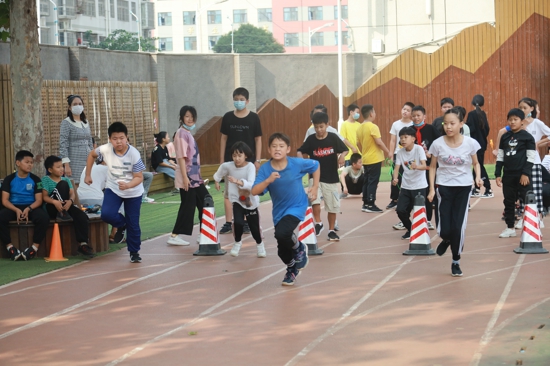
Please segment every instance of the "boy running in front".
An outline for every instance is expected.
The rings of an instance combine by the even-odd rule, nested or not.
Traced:
[[[319,163],[312,159],[302,159],[287,156],[290,151],[290,139],[285,134],[277,133],[270,136],[268,143],[268,151],[271,156],[271,160],[260,167],[251,191],[251,195],[262,195],[269,192],[272,200],[272,213],[275,229],[275,235],[278,245],[278,255],[288,268],[281,285],[292,286],[300,270],[306,267],[308,261],[306,245],[298,241],[294,233],[300,222],[304,220],[306,210],[308,206],[308,197],[303,188],[302,179],[305,174],[313,174],[313,184],[309,191],[309,200],[314,201],[317,197],[320,174]]]

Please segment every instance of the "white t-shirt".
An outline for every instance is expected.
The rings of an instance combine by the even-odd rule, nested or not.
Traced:
[[[390,134],[396,136],[396,146],[394,152],[395,155],[402,147],[400,145],[399,133],[402,128],[412,126],[413,122],[412,121],[408,122],[403,122],[400,120],[393,122],[391,129],[390,130]]]
[[[420,165],[422,160],[425,161],[427,160],[424,149],[419,145],[415,144],[410,152],[403,148],[399,150],[396,155],[396,165],[400,165],[403,169],[402,181],[401,188],[412,190],[427,188],[428,184],[426,178],[426,170],[414,170],[409,166],[414,162],[418,165]]]
[[[546,155],[542,160],[541,164],[544,168],[550,172],[550,155]],[[539,153],[535,154],[538,155],[538,154]]]
[[[335,133],[343,142],[344,138],[344,137],[340,135],[340,134],[337,129],[329,125],[328,125],[326,130],[329,132]],[[315,134],[315,130],[313,126],[311,126],[306,132],[306,137],[305,135],[304,141],[311,135]]]
[[[133,179],[133,174],[145,170],[145,166],[141,159],[139,151],[129,144],[128,149],[124,155],[120,155],[116,154],[112,144],[110,142],[95,149],[96,153],[102,157],[108,168],[108,172],[106,188],[110,189],[117,195],[122,198],[128,198],[141,197],[144,191],[143,184],[141,183],[132,188],[124,190],[119,190],[118,182],[123,181],[127,183]]]
[[[446,186],[471,186],[473,182],[472,169],[472,157],[481,147],[479,143],[471,137],[463,136],[463,142],[459,147],[453,148],[449,147],[442,136],[434,141],[429,149],[429,153],[436,157],[439,166],[437,170],[436,179],[436,184]]]
[[[233,183],[226,181],[225,183],[228,190],[228,198],[233,203],[239,203],[244,209],[252,210],[258,207],[259,203],[259,197],[252,195],[250,191],[255,180],[256,172],[255,166],[249,162],[243,167],[238,168],[233,161],[221,164],[214,176],[215,181],[218,182],[226,176],[230,176],[243,181],[243,187],[240,187]]]
[[[525,127],[525,130],[530,133],[533,137],[536,143],[540,141],[544,136],[550,136],[550,128],[543,122],[536,118],[530,124]],[[541,160],[538,151],[535,156],[534,164],[541,164]]]
[[[343,169],[346,173],[352,180],[355,184],[356,183],[360,176],[364,174],[364,168],[362,165],[361,168],[356,172],[354,172],[354,170],[352,166],[348,166]]]
[[[80,180],[80,184],[78,187],[77,192],[79,199],[82,203],[87,203],[86,200],[103,200],[104,195],[103,191],[105,188],[108,175],[108,167],[104,165],[98,165],[94,164],[91,173],[91,177],[93,181],[91,185],[89,185],[84,182],[86,173],[86,167],[82,172]]]

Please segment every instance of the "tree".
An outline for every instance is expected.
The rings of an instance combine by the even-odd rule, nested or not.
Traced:
[[[237,30],[233,32],[234,51],[237,53],[284,53],[285,51],[283,46],[277,42],[271,33],[265,29],[259,28],[249,24],[242,24]],[[230,32],[221,36],[216,44],[213,48],[214,52],[219,53],[231,53],[231,44],[232,34]]]
[[[13,135],[14,150],[30,150],[35,156],[35,161],[33,172],[39,176],[43,175],[44,170],[43,165],[43,127],[40,110],[41,104],[41,89],[42,83],[41,62],[39,53],[38,28],[36,0],[18,0],[10,2],[10,8],[9,19],[17,20],[10,24],[9,30],[10,44],[10,66],[13,107]]]
[[[116,29],[106,39],[97,44],[90,42],[89,46],[92,48],[98,48],[110,50],[135,51],[139,51],[139,46],[137,33],[133,33],[120,29]],[[151,52],[157,51],[154,43],[157,38],[146,38],[140,37],[142,51]],[[91,31],[87,31],[84,37],[85,40],[89,40]]]
[[[10,24],[9,17],[9,0],[0,0],[0,38],[3,42],[7,41],[7,40],[9,36],[9,28]]]

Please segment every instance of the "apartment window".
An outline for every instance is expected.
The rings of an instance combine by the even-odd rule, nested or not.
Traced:
[[[110,2],[110,16],[111,18],[115,18],[115,0],[109,0]]]
[[[98,0],[98,16],[105,16],[105,0]]]
[[[173,49],[173,42],[171,37],[169,38],[160,38],[159,41],[159,51],[172,51]]]
[[[210,10],[212,11],[208,11],[207,14],[208,24],[221,24],[221,10]]]
[[[131,12],[136,15],[136,18],[138,14],[137,13],[137,7],[135,2],[132,2],[131,5]],[[137,21],[137,19],[133,19],[131,20]]]
[[[284,37],[285,41],[285,46],[291,47],[300,45],[299,44],[299,42],[298,33],[285,33]]]
[[[197,50],[197,41],[196,37],[184,37],[184,50],[188,51],[193,50]]]
[[[40,27],[41,43],[44,44],[51,44],[49,36],[50,32],[49,33],[49,28]]]
[[[247,23],[247,10],[245,9],[236,9],[238,10],[233,10],[233,23],[237,24],[242,23]]]
[[[341,7],[342,15],[342,19],[348,19],[348,5],[342,5]],[[338,7],[336,6],[334,6],[334,19],[337,20],[338,18]]]
[[[294,8],[284,8],[284,21],[298,21],[298,8],[296,7],[292,7]]]
[[[212,50],[214,46],[215,46],[218,41],[220,37],[221,36],[210,36],[209,35],[208,40],[209,49]]]
[[[324,32],[315,32],[311,37],[311,45],[314,46],[323,46],[324,44]]]
[[[158,13],[158,26],[171,26],[172,24],[172,17],[171,12],[169,13]]]
[[[82,14],[87,16],[94,17],[96,16],[96,11],[95,0],[84,0],[82,4]]]
[[[184,11],[183,14],[183,24],[186,25],[192,25],[196,24],[195,21],[195,16],[196,12],[194,11]]]
[[[323,20],[323,9],[320,5],[319,7],[308,7],[308,20]]]
[[[272,9],[270,8],[261,8],[263,9],[258,9],[258,22],[272,22]]]
[[[129,1],[123,0],[117,0],[117,19],[121,21],[129,21]]]
[[[342,31],[342,45],[347,45],[348,43],[348,32],[346,31]],[[339,32],[335,31],[335,45],[338,45],[338,33]]]

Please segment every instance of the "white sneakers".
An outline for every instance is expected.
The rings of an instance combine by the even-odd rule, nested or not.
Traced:
[[[502,232],[499,236],[499,238],[503,238],[516,237],[517,235],[515,230],[513,229],[515,228],[506,228],[506,229],[502,231]]]
[[[514,228],[519,230],[523,228],[523,218],[520,218],[515,226],[516,227]]]
[[[267,254],[265,248],[265,247],[263,242],[259,244],[257,244],[257,257],[260,258],[265,258]]]
[[[153,203],[155,200],[151,198],[146,196],[147,197],[143,197],[142,199],[142,203]]]
[[[431,222],[429,221],[428,220],[427,225],[429,230],[435,230],[435,228]]]
[[[182,246],[186,246],[190,245],[190,243],[184,240],[178,235],[174,237],[172,236],[171,235],[167,241],[167,244],[172,245]]]
[[[231,256],[236,257],[239,255],[239,252],[242,245],[242,242],[240,241],[234,243],[232,248],[230,252]]]

